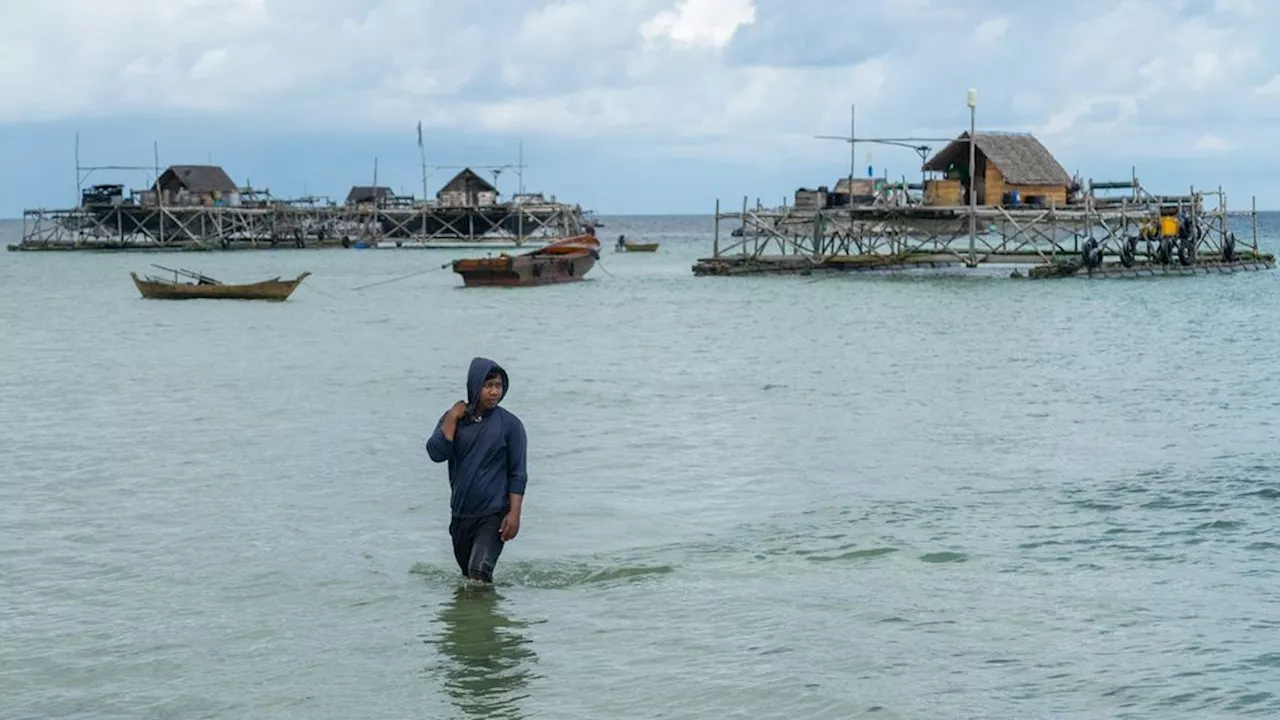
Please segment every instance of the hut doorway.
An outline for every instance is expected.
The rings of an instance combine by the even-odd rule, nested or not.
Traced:
[[[975,205],[986,205],[986,185],[985,181],[987,173],[987,159],[984,154],[980,151],[975,154],[974,163],[974,177],[965,185],[966,203],[969,201],[968,194],[972,191],[975,197],[973,201]]]
[[[971,194],[973,195],[972,202],[977,205],[983,205],[985,201],[986,187],[985,188],[986,160],[980,152],[975,159],[974,177],[970,178],[967,160],[963,167],[958,169],[961,185],[961,199],[963,204],[967,206],[971,201]]]

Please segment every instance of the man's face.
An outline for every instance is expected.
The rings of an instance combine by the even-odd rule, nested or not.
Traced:
[[[481,389],[479,405],[482,410],[491,410],[498,405],[503,393],[503,383],[501,377],[493,377],[486,380]]]

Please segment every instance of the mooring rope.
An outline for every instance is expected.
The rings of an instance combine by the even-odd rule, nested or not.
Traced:
[[[352,291],[357,291],[376,286],[387,284],[414,277],[433,271],[449,267],[453,263],[449,262],[441,265],[432,267],[427,269],[406,275],[353,288]]]
[[[322,290],[321,290],[312,284],[303,286],[310,292],[314,292],[327,297],[340,301],[344,299]]]

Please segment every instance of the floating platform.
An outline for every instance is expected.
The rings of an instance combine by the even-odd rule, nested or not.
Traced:
[[[381,208],[334,206],[311,207],[280,204],[264,207],[190,206],[149,206],[81,207],[68,210],[25,210],[22,240],[7,248],[12,251],[158,250],[163,251],[203,250],[278,249],[316,247],[440,248],[481,247],[500,249],[539,247],[557,237],[584,234],[593,223],[578,206],[559,203],[512,203],[469,207],[435,207]]]
[[[722,213],[717,200],[712,256],[699,259],[691,269],[696,276],[728,276],[806,274],[821,272],[882,273],[1018,265],[1012,276],[1039,279],[1074,277],[1137,277],[1163,275],[1212,275],[1275,269],[1275,257],[1258,248],[1256,199],[1250,211],[1229,213],[1222,190],[1167,197],[1147,193],[1135,184],[1133,197],[1097,203],[1091,196],[1065,207],[946,206],[907,202],[828,207],[749,208],[744,197],[741,211]],[[721,223],[737,220],[737,226],[723,240]],[[1237,241],[1237,231],[1252,235]]]
[[[541,237],[533,238],[526,237],[522,240],[481,239],[477,240],[413,240],[379,241],[375,247],[381,248],[408,249],[424,249],[437,250],[441,249],[494,250],[537,249],[545,247],[555,239]]]
[[[877,274],[888,272],[946,270],[959,266],[961,273],[1015,266],[1014,277],[1049,278],[1084,276],[1117,277],[1230,273],[1275,268],[1274,257],[1259,251],[1256,198],[1249,213],[1230,212],[1221,185],[1214,192],[1190,187],[1186,194],[1153,194],[1139,182],[1136,166],[1128,181],[1084,180],[1068,172],[1031,133],[976,130],[971,122],[969,130],[953,137],[857,137],[851,115],[849,136],[815,136],[849,143],[851,164],[859,144],[896,146],[916,151],[921,159],[919,183],[874,176],[855,178],[854,167],[832,187],[797,188],[792,206],[750,207],[745,196],[740,209],[724,213],[716,200],[712,254],[697,261],[691,270],[697,276],[738,276],[768,274],[809,274],[820,271]],[[737,221],[722,240],[722,223]],[[939,152],[932,153],[934,142],[946,143]],[[1105,191],[1124,191],[1119,197]]]
[[[947,258],[924,255],[899,257],[883,255],[869,255],[859,256],[837,255],[819,259],[808,256],[790,255],[770,255],[772,256],[702,258],[692,268],[696,276],[786,275],[791,274],[808,275],[817,272],[885,272],[944,268],[959,265],[960,261],[953,257]]]
[[[579,205],[559,202],[540,193],[517,192],[501,202],[497,188],[466,167],[441,188],[434,199],[396,195],[387,186],[353,186],[342,204],[315,195],[284,201],[249,186],[239,186],[221,167],[210,165],[174,165],[159,173],[149,189],[127,192],[122,184],[100,184],[81,189],[78,206],[68,209],[24,210],[22,240],[9,251],[154,250],[166,251],[304,248],[308,247],[421,248],[483,247],[498,249],[540,247],[553,239],[583,234],[598,224]],[[143,169],[112,166],[92,169]],[[77,175],[81,177],[77,147]]]
[[[859,273],[876,274],[938,270],[969,267],[961,256],[922,253],[898,257],[890,256],[834,256],[820,260],[805,256],[788,255],[706,258],[699,259],[693,267],[695,276],[806,275],[821,273]],[[1275,269],[1274,255],[1264,254],[1254,258],[1249,253],[1231,262],[1216,259],[1198,260],[1188,265],[1153,262],[1137,262],[1127,267],[1118,259],[1108,259],[1096,268],[1087,268],[1080,262],[1047,263],[1039,256],[1009,254],[995,259],[988,259],[987,264],[1031,265],[1026,271],[1015,269],[1010,276],[1014,278],[1041,279],[1076,277],[1116,278],[1166,276],[1211,275]]]
[[[1198,260],[1189,264],[1164,264],[1157,262],[1142,262],[1127,266],[1119,262],[1107,262],[1096,268],[1085,268],[1082,264],[1074,262],[1057,265],[1039,265],[1031,268],[1025,277],[1029,279],[1066,278],[1071,277],[1104,278],[1125,278],[1166,276],[1213,275],[1274,269],[1276,264],[1273,254],[1264,254],[1257,257],[1246,256],[1231,261],[1217,260]],[[1011,277],[1024,277],[1016,271]]]
[[[380,241],[370,245],[362,240],[345,243],[331,239],[324,242],[309,241],[299,246],[291,242],[271,244],[269,240],[249,241],[224,248],[207,244],[166,244],[139,242],[122,243],[111,241],[94,242],[90,240],[74,243],[8,244],[7,250],[13,252],[90,252],[168,253],[177,252],[212,252],[224,250],[248,251],[304,248],[308,249],[345,248],[363,249],[440,250],[475,250],[494,251],[539,249],[548,245],[554,239],[544,238],[526,238],[522,240],[477,240]]]

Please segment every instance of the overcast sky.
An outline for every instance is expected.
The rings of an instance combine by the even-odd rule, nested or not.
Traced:
[[[1148,189],[1174,193],[1222,183],[1239,209],[1256,193],[1261,207],[1280,209],[1271,123],[1280,115],[1280,3],[1257,0],[1075,0],[1069,3],[992,0],[222,0],[0,0],[0,216],[17,217],[23,208],[75,203],[74,137],[80,131],[82,164],[151,166],[156,141],[160,164],[220,163],[235,179],[289,198],[307,192],[342,199],[352,183],[370,184],[378,157],[378,181],[405,193],[422,194],[416,125],[423,122],[428,166],[514,164],[523,139],[526,186],[604,213],[710,213],[717,197],[734,206],[746,195],[773,203],[803,186],[831,185],[849,169],[848,145],[812,136],[848,134],[850,103],[856,103],[858,137],[953,136],[968,128],[967,88],[979,89],[978,128],[1034,132],[1071,172],[1098,179],[1128,179],[1132,165]],[[919,157],[909,150],[880,146],[859,149],[857,170],[919,178]],[[150,172],[94,172],[87,181],[146,186]],[[439,168],[428,178],[431,195],[457,170]],[[516,189],[510,169],[497,180],[503,193]]]

